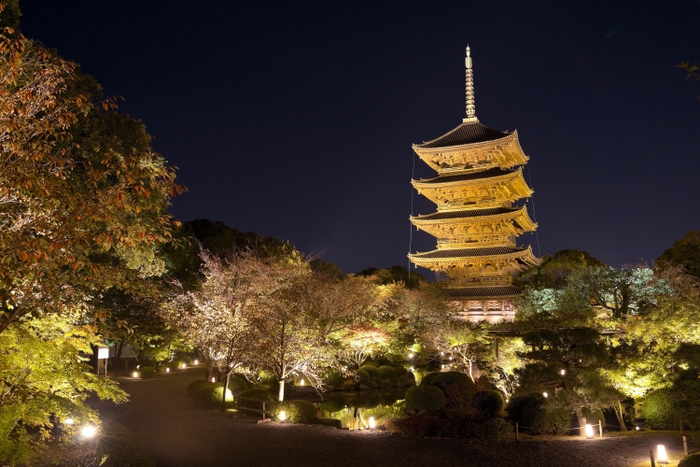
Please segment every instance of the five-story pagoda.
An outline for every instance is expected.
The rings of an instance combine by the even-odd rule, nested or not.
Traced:
[[[529,159],[523,152],[518,140],[517,132],[502,132],[481,125],[475,114],[473,75],[470,48],[466,49],[466,115],[462,124],[439,138],[420,144],[414,144],[413,149],[420,158],[438,173],[438,177],[411,181],[416,190],[437,205],[437,213],[410,217],[411,224],[437,238],[437,249],[428,252],[409,254],[410,260],[416,265],[436,271],[439,282],[445,282],[451,297],[462,303],[464,318],[493,321],[510,320],[514,317],[513,300],[521,291],[512,282],[514,273],[539,262],[529,247],[518,247],[514,239],[525,232],[533,232],[537,226],[529,217],[526,206],[514,205],[516,201],[530,197],[533,192],[523,178],[522,167]]]

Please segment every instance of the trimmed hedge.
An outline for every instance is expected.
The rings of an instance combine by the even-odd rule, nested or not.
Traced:
[[[641,409],[641,416],[646,419],[645,424],[652,429],[676,429],[678,426],[678,419],[671,396],[671,389],[659,389],[648,394],[644,400]]]
[[[700,452],[694,452],[685,457],[679,462],[678,467],[700,467]]]
[[[389,366],[392,366],[395,370],[396,372],[398,377],[400,377],[406,373],[407,373],[408,370],[402,365],[400,364],[393,364]]]
[[[192,397],[198,402],[208,407],[216,408],[220,407],[223,394],[223,383],[211,383],[205,382],[193,387]],[[234,398],[230,388],[227,392],[226,397],[227,407],[232,407]]]
[[[452,419],[444,418],[433,415],[425,415],[391,420],[388,424],[389,431],[397,431],[412,436],[426,437],[424,436],[452,437],[486,439],[503,439],[512,436],[514,429],[512,425],[503,419],[498,418],[488,419],[484,421],[477,421],[469,419]]]
[[[503,398],[500,392],[496,390],[481,390],[476,392],[474,398],[474,403],[477,409],[487,417],[493,417],[498,415],[502,409],[504,404]]]
[[[140,374],[141,379],[149,379],[153,377],[155,373],[155,369],[152,367],[144,367],[137,370]]]
[[[421,386],[423,385],[410,388],[406,393],[405,397],[406,407],[409,409],[418,411],[425,410],[433,411],[438,410],[444,407],[446,402],[445,396],[440,388],[435,386]]]
[[[206,382],[208,381],[199,379],[200,380],[195,380],[188,385],[188,395],[193,396],[195,388],[200,385],[203,384],[208,383]]]
[[[279,420],[279,414],[281,411],[285,411],[286,421],[296,423],[305,423],[309,424],[314,423],[318,420],[318,412],[316,407],[312,402],[301,400],[290,400],[292,401],[275,402],[271,403],[270,406],[271,418],[274,420]]]
[[[376,359],[376,361],[379,365],[380,366],[390,366],[394,363],[391,360],[385,357],[380,357]]]
[[[362,366],[368,365],[376,367],[377,367],[381,366],[375,361],[371,359],[368,359],[363,362]]]
[[[378,368],[378,375],[381,380],[385,380],[392,383],[397,382],[398,376],[396,371],[392,366],[383,365]]]
[[[248,389],[249,385],[246,379],[241,376],[235,375],[230,378],[229,383],[229,389],[232,393],[237,394],[242,392]]]
[[[366,370],[360,369],[359,368],[356,372],[357,375],[361,384],[368,385],[371,383],[371,378],[369,374]]]
[[[118,422],[113,422],[102,425],[101,432],[96,449],[96,454],[100,466],[105,467],[156,467],[155,461],[143,442],[132,432]]]
[[[273,402],[275,399],[271,393],[267,389],[259,387],[255,387],[242,391],[239,395],[239,406],[258,409],[260,409],[262,405],[258,402],[243,400],[240,398],[250,398],[264,400],[267,402]]]
[[[377,366],[365,364],[359,369],[366,371],[372,380],[378,379],[379,375],[379,371]]]
[[[431,384],[435,377],[437,377],[440,373],[438,372],[434,372],[436,373],[431,373],[424,375],[421,381],[420,385],[422,386],[426,386],[431,385]]]

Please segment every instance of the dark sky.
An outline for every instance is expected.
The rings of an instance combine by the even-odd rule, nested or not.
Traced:
[[[22,0],[22,31],[79,63],[105,87],[107,94],[125,96],[120,110],[144,121],[154,138],[153,147],[179,169],[179,179],[189,187],[189,193],[175,199],[172,211],[182,221],[201,217],[224,221],[232,227],[287,239],[304,251],[325,251],[324,257],[350,272],[405,263],[409,245],[412,163],[418,179],[434,175],[412,152],[411,144],[433,139],[459,125],[464,115],[464,47],[470,43],[474,62],[477,116],[483,124],[499,130],[518,130],[531,181],[541,255],[567,248],[583,249],[614,266],[653,260],[689,230],[700,229],[700,83],[689,82],[675,65],[684,60],[700,63],[700,2],[693,0],[658,2],[623,1],[395,2],[135,1]],[[413,252],[434,249],[435,239],[424,233],[414,235]],[[429,213],[435,207],[416,195],[414,213]],[[537,239],[530,234],[519,239],[538,253]]]

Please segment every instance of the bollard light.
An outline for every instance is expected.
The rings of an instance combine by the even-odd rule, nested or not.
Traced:
[[[548,398],[548,393],[546,392],[544,392],[542,393],[544,398]]]
[[[138,378],[139,374],[139,373],[135,371],[132,373],[132,377],[134,378]]]
[[[563,377],[566,373],[566,370],[562,369],[561,371],[560,369],[560,373]]]
[[[278,417],[280,421],[286,421],[286,412],[283,410],[279,412]]]
[[[199,363],[197,359],[194,360],[194,365],[198,365],[198,363]]]
[[[587,439],[592,439],[593,437],[593,428],[591,424],[586,424],[585,429],[585,435]]]
[[[302,378],[300,381],[300,386],[305,386],[305,382]]]
[[[169,367],[166,367],[166,373],[169,373],[170,371]]]
[[[668,462],[668,458],[666,450],[664,445],[657,445],[657,460],[660,462]]]
[[[181,368],[181,369],[185,369],[186,368],[186,364],[184,363],[182,363]]]
[[[216,378],[214,377],[212,377],[211,382],[214,383],[216,382]]]
[[[374,418],[375,417],[369,417],[369,428],[372,429],[376,428],[376,422]]]
[[[90,438],[94,437],[97,431],[97,428],[93,425],[85,425],[81,430],[81,436],[85,438]]]

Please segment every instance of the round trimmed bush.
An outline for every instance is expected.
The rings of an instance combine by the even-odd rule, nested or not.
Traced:
[[[679,462],[678,467],[700,467],[700,452],[694,452],[685,457]]]
[[[425,410],[438,410],[444,407],[446,402],[445,396],[440,388],[435,386],[421,386],[423,385],[409,388],[405,396],[406,408],[418,411]]]
[[[369,365],[376,367],[377,367],[381,366],[376,361],[371,359],[368,359],[363,362],[362,366]]]
[[[207,381],[205,380],[195,380],[188,385],[188,393],[191,397],[194,393],[194,391],[197,386],[207,383]]]
[[[457,385],[460,389],[465,391],[474,392],[475,386],[472,380],[467,374],[453,371],[438,373],[432,380],[430,384],[437,387],[446,388],[452,385]]]
[[[138,370],[142,379],[148,379],[153,377],[155,373],[155,369],[152,367],[143,367]]]
[[[223,394],[223,383],[210,383],[206,382],[196,386],[193,390],[192,397],[198,402],[209,407],[219,407],[221,403]],[[230,390],[227,390],[226,397],[227,407],[232,405],[233,401],[233,395]]]
[[[242,392],[246,390],[249,386],[247,381],[244,377],[236,375],[230,378],[229,383],[229,389],[232,393],[237,394]]]
[[[274,402],[269,406],[273,420],[278,420],[281,411],[285,411],[286,421],[297,423],[314,423],[318,419],[316,406],[312,402],[301,400],[290,400],[292,401]]]
[[[393,364],[389,366],[391,366],[394,368],[396,372],[398,377],[400,377],[406,373],[408,371],[403,365],[399,364]]]
[[[644,400],[641,409],[641,416],[646,419],[645,424],[653,429],[673,429],[677,428],[678,419],[676,416],[673,402],[670,396],[670,389],[659,389],[648,394]]]
[[[391,366],[393,362],[389,359],[385,357],[378,357],[376,360],[379,366],[384,366],[386,365]]]
[[[506,407],[506,410],[510,418],[522,425],[526,425],[524,419],[524,411],[527,406],[534,401],[543,401],[543,396],[537,392],[529,394],[511,397]]]
[[[434,372],[436,373],[431,373],[424,375],[420,383],[421,387],[422,386],[432,385],[431,384],[435,377],[436,377],[441,373],[437,372]]]
[[[329,386],[336,387],[342,386],[343,382],[344,382],[344,378],[343,374],[339,371],[335,369],[328,369],[324,374],[324,380]]]
[[[572,415],[570,411],[562,407],[555,406],[542,400],[534,400],[524,408],[523,412],[524,426],[529,427],[532,434],[547,434],[558,435],[565,434],[571,427]]]
[[[361,384],[368,385],[370,385],[371,381],[371,377],[367,371],[362,369],[358,369],[356,372],[357,375]]]
[[[365,364],[359,369],[366,371],[372,380],[377,379],[379,376],[379,371],[377,366]]]
[[[385,380],[394,383],[398,378],[396,370],[392,366],[384,365],[378,368],[378,375],[381,380]]]
[[[268,402],[274,401],[274,396],[268,391],[270,390],[260,387],[253,387],[243,391],[238,396],[242,398],[244,397],[248,398],[264,400]],[[244,402],[252,402],[250,401],[241,401],[242,406]]]
[[[500,392],[495,390],[480,390],[475,393],[474,400],[476,408],[487,417],[492,417],[497,416],[502,409],[504,403],[503,398]]]

